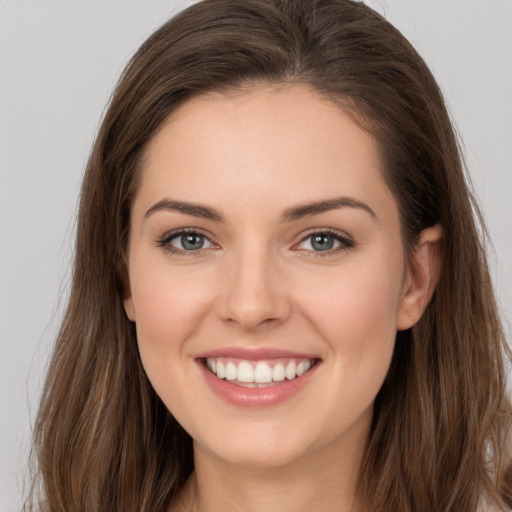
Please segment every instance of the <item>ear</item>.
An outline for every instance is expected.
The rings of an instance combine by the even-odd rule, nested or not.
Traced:
[[[118,265],[118,273],[120,277],[122,289],[123,299],[123,305],[127,316],[130,321],[135,321],[135,310],[133,302],[130,283],[129,279],[129,275],[127,263],[124,261]]]
[[[129,294],[124,296],[123,301],[125,311],[127,316],[130,321],[135,322],[135,311],[131,294],[131,291]]]
[[[439,277],[441,266],[441,260],[442,230],[439,224],[421,231],[417,245],[410,256],[408,261],[397,321],[397,330],[403,330],[408,329],[417,323],[431,299]]]

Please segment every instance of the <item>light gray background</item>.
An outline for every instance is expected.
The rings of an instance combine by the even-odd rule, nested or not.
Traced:
[[[66,298],[73,243],[74,216],[80,180],[97,125],[112,89],[125,63],[141,42],[171,14],[192,2],[183,0],[0,0],[0,389],[0,511],[18,510],[30,440],[30,422],[34,419],[44,371]],[[426,59],[441,84],[465,146],[466,159],[494,242],[496,257],[491,253],[491,265],[510,340],[510,321],[512,317],[512,57],[512,0],[376,0],[368,2],[403,31]]]

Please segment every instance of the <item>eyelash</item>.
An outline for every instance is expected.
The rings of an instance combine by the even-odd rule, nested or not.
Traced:
[[[316,235],[326,235],[333,238],[337,242],[339,242],[339,246],[335,248],[322,251],[317,251],[307,250],[312,256],[317,257],[324,257],[331,256],[338,253],[352,249],[356,244],[352,240],[336,231],[328,229],[323,229],[317,230],[311,232],[301,239],[300,244],[311,238]]]
[[[168,253],[181,255],[188,256],[192,256],[199,255],[205,249],[189,250],[185,250],[179,249],[171,245],[171,241],[182,236],[189,234],[199,235],[203,237],[212,243],[207,235],[201,230],[197,228],[185,228],[174,231],[169,232],[165,234],[157,240],[157,246],[162,248]]]
[[[162,248],[168,253],[186,256],[195,256],[207,249],[187,250],[179,249],[171,245],[171,241],[182,236],[189,234],[200,235],[213,244],[206,234],[202,230],[195,228],[186,228],[167,233],[157,240],[157,246]],[[315,257],[325,257],[354,248],[355,242],[333,230],[328,229],[314,230],[301,239],[297,245],[301,244],[316,235],[326,235],[332,238],[341,245],[337,247],[323,251],[306,250],[302,249]]]

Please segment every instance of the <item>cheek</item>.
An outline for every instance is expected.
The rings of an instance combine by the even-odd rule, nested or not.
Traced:
[[[160,366],[177,363],[177,355],[184,357],[184,341],[192,336],[207,308],[207,287],[200,286],[192,279],[184,279],[181,272],[169,272],[169,269],[160,269],[156,268],[151,271],[133,272],[131,279],[132,298],[135,311],[137,335],[140,353],[145,366]]]
[[[197,286],[196,280],[184,279],[183,272],[170,272],[168,267],[162,268],[155,266],[149,271],[145,265],[142,272],[133,271],[131,277],[131,287],[136,319],[137,342],[143,367],[155,391],[181,424],[187,427],[188,431],[193,431],[187,411],[189,407],[188,397],[192,394],[200,395],[196,387],[198,383],[193,374],[193,365],[188,364],[190,355],[189,342],[192,338],[206,312],[208,287]]]
[[[327,344],[331,353],[333,364],[339,367],[341,374],[346,377],[350,375],[354,378],[382,381],[387,373],[393,350],[397,329],[397,317],[402,287],[402,269],[400,265],[386,264],[384,258],[380,263],[356,268],[347,267],[343,272],[334,273],[316,284],[315,293],[310,295],[309,299],[303,302],[303,312],[316,327]],[[396,259],[390,261],[401,261]]]

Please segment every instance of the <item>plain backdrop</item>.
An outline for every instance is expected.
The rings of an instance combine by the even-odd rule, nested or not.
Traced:
[[[67,297],[71,257],[73,252],[74,218],[82,171],[98,124],[115,82],[127,60],[145,38],[171,15],[192,2],[179,0],[0,0],[0,371],[0,512],[19,510],[30,442],[30,425],[34,418],[47,362]],[[438,78],[464,145],[468,167],[486,218],[495,250],[490,253],[492,271],[509,336],[512,306],[512,0],[377,0],[368,2],[392,22],[412,41]]]

